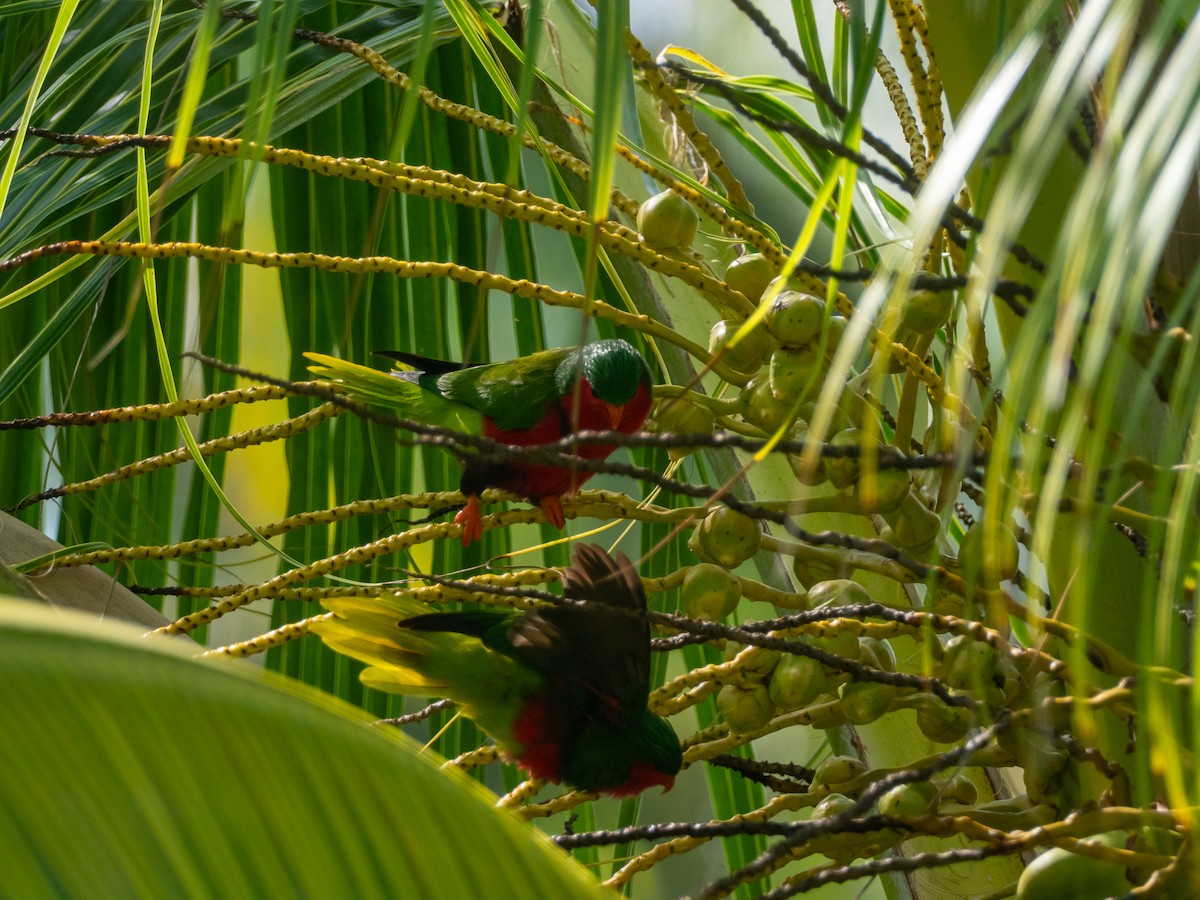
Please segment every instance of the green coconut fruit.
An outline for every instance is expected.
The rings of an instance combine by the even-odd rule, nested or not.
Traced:
[[[955,743],[965,737],[971,726],[970,712],[960,707],[948,707],[940,699],[930,696],[918,707],[916,719],[918,727],[925,736],[936,743]]]
[[[788,290],[780,292],[772,301],[765,317],[766,325],[773,336],[783,345],[789,347],[799,347],[809,344],[821,333],[826,316],[826,304],[821,298],[802,292]]]
[[[862,472],[855,486],[855,496],[863,513],[871,514],[887,514],[899,510],[909,493],[911,484],[908,472],[892,467],[891,469],[875,469],[869,472]]]
[[[870,604],[873,600],[865,587],[850,579],[834,578],[813,584],[808,590],[810,608],[852,606]]]
[[[993,683],[997,671],[998,655],[996,649],[989,644],[966,635],[955,635],[945,645],[940,667],[940,678],[950,687],[957,690],[979,690],[983,685]]]
[[[776,707],[787,710],[801,708],[813,702],[825,689],[826,679],[821,665],[811,658],[798,655],[785,655],[779,662],[772,673],[768,685],[769,696]]]
[[[754,555],[760,547],[762,531],[754,520],[722,504],[710,511],[693,533],[688,545],[703,561],[714,563],[727,569],[732,569]]]
[[[696,236],[699,226],[699,215],[695,208],[678,194],[671,190],[666,190],[650,198],[640,206],[637,216],[637,227],[644,243],[651,248],[659,250],[671,250],[689,247]]]
[[[690,617],[711,621],[719,621],[729,615],[736,607],[740,598],[740,580],[720,566],[709,563],[702,563],[689,567],[684,576],[681,588],[681,605],[684,613]]]
[[[903,326],[920,335],[928,335],[933,333],[946,322],[953,308],[955,298],[951,292],[918,291],[909,295],[904,302],[901,313],[901,321]]]
[[[820,386],[825,366],[825,359],[809,347],[781,347],[772,353],[768,371],[771,390],[776,399],[791,406],[801,399],[814,393]]]
[[[716,700],[717,709],[731,730],[738,733],[743,733],[756,730],[766,725],[774,715],[774,709],[765,686],[743,687],[727,683],[718,693]]]
[[[815,770],[812,783],[814,787],[823,786],[833,789],[837,789],[852,782],[866,771],[866,765],[856,757],[844,755],[834,755],[827,758],[820,763]]]
[[[915,782],[896,786],[888,790],[878,801],[878,809],[881,815],[903,817],[919,817],[935,812],[938,795],[937,788],[930,782]]]
[[[1128,893],[1132,886],[1126,878],[1126,869],[1118,863],[1099,860],[1056,847],[1040,855],[1024,869],[1018,881],[1016,896],[1019,900],[1102,900],[1112,897],[1121,897]],[[1124,832],[1109,832],[1095,837],[1089,840],[1115,848],[1124,848],[1127,836]]]
[[[966,774],[958,774],[938,784],[938,790],[943,802],[953,801],[958,804],[966,806],[975,804],[978,800],[978,787]]]
[[[969,574],[973,574],[989,583],[1015,578],[1019,570],[1020,555],[1018,541],[1012,529],[1000,523],[991,535],[985,535],[985,524],[983,519],[978,519],[968,528],[960,543],[958,554],[959,565]]]
[[[886,672],[895,672],[897,664],[895,653],[889,642],[885,640],[864,635],[859,637],[860,651],[859,659],[863,664],[872,666]]]
[[[651,423],[654,432],[660,434],[693,435],[712,435],[715,423],[715,416],[712,410],[707,407],[679,397],[663,398],[659,404]],[[699,449],[698,447],[668,447],[667,454],[673,460],[681,459]]]
[[[777,274],[772,266],[761,253],[747,253],[732,261],[726,269],[725,280],[729,286],[743,294],[753,303],[757,303]]]
[[[844,570],[842,558],[838,551],[817,547],[807,547],[793,557],[793,571],[800,585],[811,586],[830,579],[836,579]]]
[[[739,396],[742,417],[749,423],[771,434],[787,424],[793,415],[793,404],[777,399],[771,389],[769,375],[759,375],[752,379],[741,392]]]
[[[844,813],[851,809],[856,804],[854,800],[840,793],[831,793],[822,799],[813,809],[811,819],[816,820],[830,817]]]
[[[850,487],[858,481],[860,473],[860,462],[858,455],[848,456],[835,456],[825,455],[822,460],[828,480],[837,488],[842,489]],[[866,447],[879,444],[878,436],[858,428],[847,428],[833,435],[826,444],[832,447],[855,447],[861,450]]]
[[[736,371],[751,374],[757,373],[771,352],[772,344],[766,334],[765,326],[759,326],[752,329],[734,345],[730,346],[729,341],[740,329],[742,322],[729,319],[723,319],[715,323],[710,331],[708,346],[709,352],[715,355],[723,350],[722,360]]]
[[[895,686],[875,682],[849,681],[842,685],[840,695],[842,711],[852,725],[865,725],[877,720],[887,712],[896,692]]]
[[[848,323],[847,319],[840,315],[835,314],[827,317],[821,339],[814,339],[813,344],[819,346],[822,338],[824,341],[825,351],[828,355],[832,355],[840,345]]]

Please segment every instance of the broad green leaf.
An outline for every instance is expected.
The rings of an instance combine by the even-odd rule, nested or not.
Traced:
[[[459,774],[440,770],[410,739],[369,725],[359,712],[314,690],[234,663],[196,660],[182,643],[142,639],[137,631],[10,600],[0,603],[0,728],[6,736],[5,766],[0,767],[0,850],[6,892],[26,898],[65,896],[113,897],[154,896],[470,897],[605,897],[593,880],[531,827],[490,805],[488,795]]]

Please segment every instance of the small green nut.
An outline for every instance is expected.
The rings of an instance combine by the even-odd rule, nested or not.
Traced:
[[[953,426],[944,416],[940,422],[931,423],[927,428],[922,439],[922,449],[925,454],[945,454],[955,452],[956,432]]]
[[[873,603],[872,599],[866,588],[851,579],[841,578],[833,578],[814,584],[808,588],[809,608],[854,606]]]
[[[1017,764],[1022,770],[1026,792],[1032,802],[1041,803],[1054,789],[1055,779],[1067,765],[1069,760],[1066,752],[1054,745],[1048,736],[1029,730],[1017,730],[1016,735],[1015,752]]]
[[[825,483],[827,479],[824,468],[819,459],[810,467],[803,464],[801,457],[791,454],[786,454],[787,461],[790,466],[797,481],[808,486],[815,486]],[[797,434],[797,438],[803,439],[802,434]]]
[[[822,460],[828,480],[838,489],[844,489],[852,486],[858,481],[860,473],[860,462],[858,455],[850,456],[835,456],[825,455]],[[858,428],[847,428],[833,435],[826,444],[832,447],[857,447],[861,450],[866,447],[879,444],[878,436]]]
[[[736,371],[751,374],[758,373],[771,351],[771,342],[766,335],[764,326],[758,326],[751,330],[733,346],[729,346],[729,341],[741,328],[742,322],[729,319],[723,319],[715,323],[710,332],[708,349],[711,354],[715,355],[723,351],[722,360]]]
[[[742,417],[749,423],[771,434],[786,424],[793,415],[792,404],[777,399],[771,389],[769,375],[760,375],[751,380],[742,391],[739,397]]]
[[[1126,869],[1118,863],[1094,859],[1062,848],[1055,847],[1040,855],[1024,869],[1018,881],[1016,895],[1017,900],[1099,900],[1105,898],[1125,896],[1132,887],[1126,877]],[[1124,848],[1126,840],[1125,832],[1110,832],[1088,839],[1115,848]]]
[[[872,666],[886,672],[895,672],[897,664],[895,652],[888,641],[865,635],[859,637],[860,650],[859,661],[866,665]]]
[[[650,198],[640,206],[637,216],[637,227],[645,244],[656,250],[671,250],[689,247],[697,235],[699,224],[699,215],[695,208],[678,194],[671,190],[666,190]]]
[[[797,709],[809,705],[825,690],[826,679],[821,665],[811,658],[797,655],[785,655],[779,662],[771,676],[768,685],[769,696],[776,707],[785,710]]]
[[[877,720],[887,712],[896,692],[895,686],[873,682],[849,681],[842,685],[840,694],[842,710],[848,721],[854,725],[866,725]]]
[[[956,635],[946,642],[941,663],[941,680],[954,690],[978,690],[989,684],[993,686],[998,664],[998,654],[995,648],[985,642],[976,640],[967,635]]]
[[[722,687],[716,698],[716,704],[719,712],[733,732],[742,733],[753,731],[763,727],[770,721],[774,714],[774,709],[765,686],[757,686],[746,688],[728,684]]]
[[[846,412],[839,403],[831,409],[829,427],[825,433],[826,437],[850,427],[852,423]],[[818,400],[806,400],[799,408],[800,418],[807,423],[817,419],[818,405]],[[807,439],[807,433],[803,436]]]
[[[726,269],[725,280],[729,286],[743,294],[753,303],[757,303],[765,292],[768,286],[777,274],[772,266],[761,253],[747,253],[732,261]]]
[[[753,681],[765,684],[777,666],[784,654],[778,650],[759,647],[753,647],[741,665],[740,670],[744,676]]]
[[[845,317],[835,314],[827,317],[824,331],[822,336],[825,342],[825,353],[830,356],[839,348],[848,323]],[[814,345],[819,345],[820,339],[814,339]]]
[[[1020,560],[1019,543],[1013,531],[1005,525],[999,523],[989,541],[985,533],[985,521],[979,518],[968,528],[960,543],[958,554],[959,564],[968,575],[983,579],[985,583],[995,584],[999,581],[1012,579],[1018,574]]]
[[[960,805],[967,806],[975,804],[978,800],[978,789],[974,781],[964,774],[958,774],[942,782],[937,782],[937,788],[942,802],[952,801]]]
[[[827,818],[847,812],[855,805],[855,801],[841,793],[831,793],[822,799],[812,810],[811,819],[815,820]]]
[[[938,795],[936,787],[930,782],[915,782],[896,786],[887,791],[878,801],[878,809],[881,815],[901,817],[918,817],[928,815],[935,811]]]
[[[941,532],[941,518],[937,513],[925,506],[915,494],[910,492],[903,500],[898,511],[885,516],[891,524],[891,539],[901,548],[917,554],[922,554],[932,549]]]
[[[901,313],[901,321],[903,326],[920,335],[931,335],[946,322],[953,308],[954,298],[952,292],[917,291],[906,298]]]
[[[803,547],[793,558],[793,571],[800,585],[811,586],[829,579],[836,579],[845,571],[842,558],[838,551],[817,547]]]
[[[844,628],[828,628],[815,635],[811,635],[805,639],[817,649],[854,662],[858,661],[859,654],[863,652],[863,647],[858,641],[858,636],[854,632]]]
[[[740,579],[720,566],[709,563],[700,563],[689,568],[684,576],[681,589],[681,603],[684,613],[693,618],[710,621],[719,621],[733,612],[739,602],[741,590]]]
[[[753,556],[759,549],[762,531],[754,520],[722,504],[710,511],[693,533],[687,544],[705,562],[710,562],[731,570]]]
[[[965,602],[962,596],[944,588],[936,587],[926,595],[925,609],[932,614],[960,617],[964,614]]]
[[[840,701],[832,700],[828,702],[822,702],[809,706],[806,711],[808,716],[808,724],[813,728],[819,730],[825,730],[844,727],[847,723],[841,710]]]
[[[837,755],[828,757],[817,766],[812,782],[813,787],[820,786],[836,789],[853,781],[866,771],[866,766],[859,758],[851,756]]]
[[[821,634],[809,637],[808,642],[816,648],[850,661],[858,661],[861,650],[861,646],[857,637],[853,632],[845,629],[830,629]]]
[[[825,483],[827,479],[821,459],[816,457],[809,464],[799,455],[788,453],[785,457],[797,481],[808,486],[814,486]],[[808,424],[801,414],[795,425],[793,439],[801,441],[807,440],[808,432]],[[806,406],[812,406],[812,404],[803,404],[801,410]]]
[[[715,423],[715,416],[711,409],[682,398],[663,398],[659,404],[652,422],[652,428],[656,434],[692,435],[712,435]],[[669,447],[666,452],[671,460],[679,460],[696,451],[699,447]]]
[[[766,324],[772,335],[786,347],[801,347],[810,343],[821,333],[826,316],[826,306],[825,301],[810,294],[787,290],[778,294],[771,303],[765,317]]]
[[[862,472],[855,486],[855,496],[863,513],[885,515],[899,510],[908,496],[910,489],[910,478],[908,473],[902,469],[892,468],[890,469],[876,469]]]
[[[825,366],[825,359],[809,347],[792,348],[782,347],[772,353],[769,366],[769,381],[772,392],[776,399],[791,406],[796,405],[796,401],[811,394],[820,386]]]
[[[964,738],[971,726],[970,714],[966,709],[959,707],[948,707],[940,699],[930,696],[918,707],[916,719],[918,727],[925,736],[936,743],[954,743]]]

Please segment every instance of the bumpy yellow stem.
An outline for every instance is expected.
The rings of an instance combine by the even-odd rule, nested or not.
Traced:
[[[731,171],[719,152],[706,135],[696,124],[691,112],[680,100],[674,89],[664,81],[651,55],[634,35],[626,31],[626,45],[636,70],[643,74],[651,92],[666,105],[677,124],[711,170],[724,186],[731,205],[752,214],[754,210],[739,179]]]

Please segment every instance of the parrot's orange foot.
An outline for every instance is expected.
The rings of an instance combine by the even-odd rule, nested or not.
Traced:
[[[455,515],[454,523],[462,526],[462,545],[465,549],[474,541],[482,539],[482,513],[478,496],[472,494],[468,496],[466,506]]]
[[[546,517],[549,523],[561,530],[565,528],[565,518],[561,503],[561,499],[557,496],[546,496],[539,499],[539,505]]]

